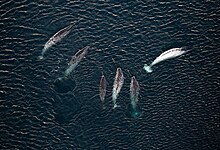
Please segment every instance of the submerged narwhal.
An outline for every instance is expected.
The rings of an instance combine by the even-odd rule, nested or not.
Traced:
[[[106,86],[107,88],[106,83],[106,79],[104,75],[102,75],[100,80],[99,91],[100,99],[103,104],[105,99],[106,93]]]

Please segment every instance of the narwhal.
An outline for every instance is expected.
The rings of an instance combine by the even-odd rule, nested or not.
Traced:
[[[137,118],[138,117],[141,115],[140,110],[139,111],[137,104],[138,106],[138,97],[140,89],[139,83],[138,82],[136,78],[135,77],[134,75],[131,79],[130,88],[130,94],[131,104],[131,108],[132,112],[131,112],[133,117]]]
[[[60,41],[66,36],[69,34],[74,25],[74,23],[71,23],[70,25],[60,30],[51,37],[45,44],[40,56],[39,55],[39,59],[43,59],[45,53],[50,47],[54,45]]]
[[[116,100],[119,93],[123,85],[124,81],[124,76],[121,68],[117,68],[117,69],[113,85],[112,95],[113,105],[114,105],[113,108],[115,108],[119,105],[116,104]]]
[[[89,46],[87,46],[81,49],[73,56],[68,64],[68,66],[64,73],[64,77],[65,77],[69,76],[72,71],[77,67],[79,63],[85,56],[88,52]],[[60,80],[63,78],[59,78]]]
[[[134,103],[137,103],[138,102],[138,98],[140,87],[138,82],[136,78],[135,77],[134,75],[131,79],[130,88],[130,96],[133,101],[134,99]]]
[[[101,102],[104,103],[105,98],[106,94],[106,79],[104,75],[102,75],[100,81],[99,90],[99,94]]]
[[[174,48],[170,49],[164,52],[159,56],[149,65],[145,64],[143,68],[149,73],[152,72],[152,68],[151,67],[158,63],[168,59],[174,58],[183,54],[187,51],[184,50],[184,48]]]

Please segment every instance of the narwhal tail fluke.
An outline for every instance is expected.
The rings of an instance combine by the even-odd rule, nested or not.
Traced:
[[[145,72],[151,73],[153,71],[151,67],[151,65],[149,65],[145,64],[143,68],[147,71]]]
[[[41,56],[38,56],[38,59],[41,60],[44,58],[42,54]]]
[[[44,47],[42,51],[40,56],[38,56],[39,61],[40,60],[43,60],[44,58],[44,54],[46,51],[48,49]]]
[[[115,103],[113,107],[113,109],[118,108],[116,107],[121,107],[119,105]]]

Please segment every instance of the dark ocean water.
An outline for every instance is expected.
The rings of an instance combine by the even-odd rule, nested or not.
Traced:
[[[220,49],[219,45],[220,25],[220,4],[217,0],[174,2],[160,2],[156,0],[146,1],[98,1],[43,1],[33,2],[29,0],[22,1],[2,0],[0,4],[0,63],[0,149],[57,149],[92,149],[171,150],[220,150],[220,130]],[[186,46],[190,52],[180,57],[155,65],[151,74],[147,74],[143,68],[144,63],[149,64],[164,51],[172,48]],[[59,83],[56,79],[62,76],[72,55],[78,50],[88,45],[92,46],[87,56],[65,82]],[[45,43],[53,34],[71,23],[75,21],[76,25],[68,36],[47,51],[43,62],[37,59],[41,52]],[[129,92],[130,77],[135,75],[140,85],[139,104],[141,115],[138,119],[131,116]],[[111,92],[115,73],[117,67],[121,67],[125,76],[125,82],[117,101],[121,107],[114,110],[112,108]],[[107,89],[107,96],[103,110],[98,93],[99,81],[103,71],[108,82]]]

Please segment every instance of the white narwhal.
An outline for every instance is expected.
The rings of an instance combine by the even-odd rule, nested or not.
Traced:
[[[149,73],[152,72],[152,66],[156,65],[154,64],[158,64],[158,63],[168,59],[174,58],[183,54],[187,52],[183,49],[185,48],[173,48],[171,49],[170,49],[164,52],[159,56],[149,65],[145,64],[143,68]]]
[[[39,59],[43,59],[43,57],[46,51],[51,47],[60,41],[66,36],[69,34],[74,25],[73,23],[68,26],[60,30],[51,37],[45,44],[40,56],[38,57]]]

